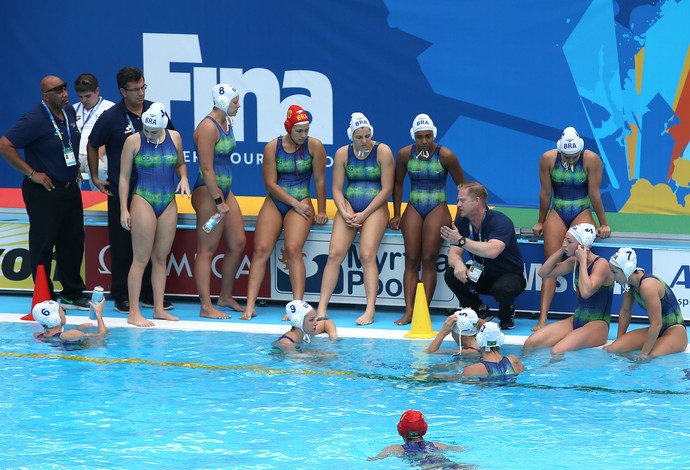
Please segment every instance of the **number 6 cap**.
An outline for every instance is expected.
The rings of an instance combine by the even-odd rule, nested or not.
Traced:
[[[32,310],[32,316],[37,322],[46,328],[52,328],[60,325],[61,321],[58,303],[52,300],[48,300],[36,304]]]
[[[227,114],[228,109],[230,104],[233,99],[239,95],[239,91],[230,85],[228,84],[220,83],[215,85],[212,90],[213,106],[219,109]]]

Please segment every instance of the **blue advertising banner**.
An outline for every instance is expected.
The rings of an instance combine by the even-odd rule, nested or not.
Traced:
[[[298,3],[273,0],[221,2],[171,0],[165,3],[145,2],[134,5],[101,2],[56,4],[42,0],[30,2],[1,2],[3,24],[0,51],[3,111],[0,115],[0,134],[40,101],[39,82],[45,75],[57,75],[68,83],[71,102],[77,102],[73,81],[83,71],[97,75],[102,96],[116,102],[121,98],[114,78],[119,69],[129,64],[144,69],[148,99],[163,102],[182,135],[191,181],[199,171],[192,139],[193,129],[211,108],[211,87],[218,82],[229,82],[241,91],[241,108],[234,124],[238,145],[233,157],[236,195],[264,196],[261,167],[264,144],[284,131],[283,122],[289,104],[299,104],[313,113],[312,135],[324,141],[329,156],[348,141],[345,133],[352,112],[363,111],[376,128],[376,137],[396,150],[411,142],[409,131],[414,116],[429,113],[438,129],[437,140],[457,153],[468,180],[478,180],[488,187],[492,204],[526,207],[538,207],[538,163],[542,152],[554,148],[563,128],[574,125],[589,148],[600,155],[604,164],[603,197],[606,211],[690,214],[684,198],[690,194],[690,86],[688,82],[690,0],[642,0],[633,2],[602,0],[572,2],[495,0],[490,2],[443,0],[424,2],[405,0],[304,0]],[[16,171],[1,171],[0,187],[18,187],[22,176]],[[457,193],[449,180],[448,195],[452,201]]]

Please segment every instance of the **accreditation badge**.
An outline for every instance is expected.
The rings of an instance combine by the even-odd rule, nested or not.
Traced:
[[[468,271],[468,277],[472,282],[476,283],[479,279],[482,274],[484,269],[484,265],[473,260],[467,263]]]
[[[64,148],[63,151],[65,161],[67,166],[69,167],[76,166],[77,164],[77,160],[73,151],[71,148]]]

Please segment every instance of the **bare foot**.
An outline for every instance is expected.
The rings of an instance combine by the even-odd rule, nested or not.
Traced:
[[[245,310],[243,314],[239,317],[242,320],[247,320],[249,321],[256,317],[256,312],[255,310],[249,311]]]
[[[360,316],[356,321],[356,325],[357,324],[361,326],[368,325],[374,323],[374,318],[375,312],[368,313],[366,312]]]
[[[412,317],[412,313],[405,313],[401,318],[394,322],[395,325],[406,325],[411,323]]]
[[[544,323],[538,322],[532,329],[532,331],[537,331],[546,326],[546,324]]]
[[[244,312],[244,308],[233,298],[225,299],[219,297],[216,303],[217,307],[228,308],[240,312]]]
[[[200,317],[206,318],[219,319],[227,319],[232,318],[232,315],[226,314],[216,309],[211,306],[210,308],[206,308],[202,307],[200,311]]]
[[[144,318],[140,313],[134,313],[130,311],[127,321],[128,323],[138,327],[152,327],[156,325],[153,322]]]
[[[179,321],[179,317],[170,314],[163,310],[164,311],[158,312],[154,311],[154,319],[164,320],[169,321]]]

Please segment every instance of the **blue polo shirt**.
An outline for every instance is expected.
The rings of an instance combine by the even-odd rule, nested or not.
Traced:
[[[467,238],[485,242],[492,239],[497,239],[503,242],[506,247],[495,259],[484,258],[465,252],[474,260],[484,265],[484,274],[491,278],[510,272],[521,273],[525,270],[518,244],[513,222],[507,215],[495,210],[487,210],[486,215],[477,234],[470,234],[469,219],[457,215],[454,223],[460,234]]]
[[[5,136],[16,148],[24,150],[25,161],[37,172],[45,173],[54,181],[64,183],[76,181],[79,171],[79,164],[68,167],[64,157],[63,146],[70,147],[70,141],[76,159],[77,158],[81,135],[76,125],[76,115],[72,105],[64,108],[69,126],[69,134],[63,114],[53,117],[62,135],[62,143],[56,132],[46,108],[40,103],[20,118],[7,132]]]
[[[120,174],[122,149],[126,138],[135,133],[142,131],[143,127],[141,117],[129,111],[122,98],[120,102],[103,112],[96,122],[88,138],[89,144],[95,148],[105,145],[108,162],[108,176],[109,188],[115,198],[119,198],[119,178]],[[148,109],[153,102],[145,99],[142,114]],[[135,172],[132,172],[130,188],[133,191],[135,184]],[[166,129],[176,129],[170,119]]]

